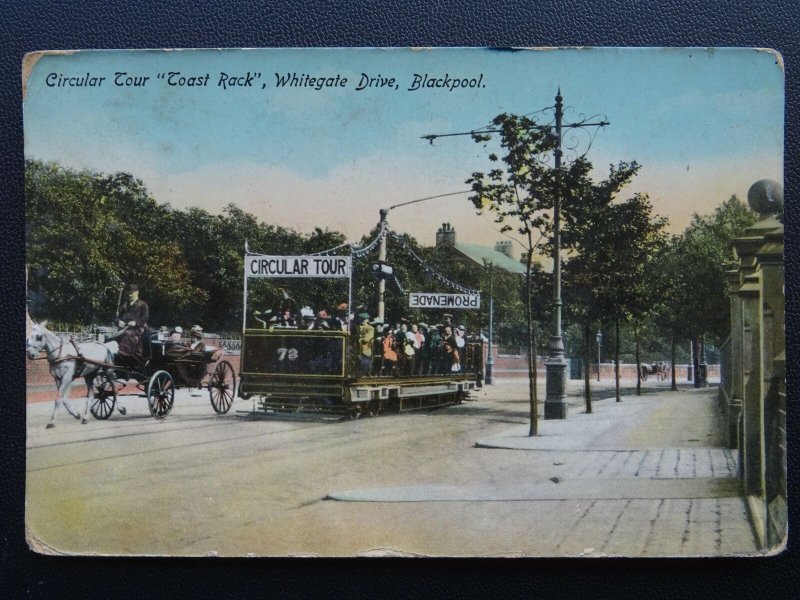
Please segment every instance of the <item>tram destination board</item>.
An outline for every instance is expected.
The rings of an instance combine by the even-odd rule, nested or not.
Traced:
[[[344,367],[345,337],[340,335],[315,335],[304,332],[288,333],[269,332],[256,334],[247,333],[243,347],[242,364],[243,373],[270,375],[286,375],[316,377],[323,376],[344,377]]]

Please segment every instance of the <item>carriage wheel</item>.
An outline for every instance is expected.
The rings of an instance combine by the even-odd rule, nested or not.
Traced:
[[[234,370],[230,363],[226,361],[222,361],[217,364],[212,373],[208,386],[211,404],[217,414],[224,414],[228,412],[234,400],[234,396],[236,387],[236,379]]]
[[[150,379],[147,388],[147,400],[151,416],[156,419],[162,420],[169,414],[173,407],[175,387],[173,378],[168,371],[159,370]]]
[[[117,392],[113,377],[107,371],[103,370],[97,376],[93,384],[93,391],[94,399],[90,409],[91,414],[98,420],[105,420],[109,418],[113,411],[117,397]]]

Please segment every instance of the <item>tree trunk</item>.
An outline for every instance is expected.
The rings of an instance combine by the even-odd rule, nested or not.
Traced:
[[[590,347],[591,347],[590,340],[591,331],[588,321],[584,325],[584,374],[585,392],[586,414],[592,414],[592,399],[590,379],[591,352]]]
[[[621,402],[620,379],[620,322],[619,313],[615,317],[615,384],[616,402]]]
[[[635,351],[636,367],[636,392],[637,396],[641,396],[642,393],[641,388],[641,369],[640,350],[638,334],[638,324],[634,322]]]
[[[699,371],[699,358],[698,337],[693,334],[691,344],[692,342],[693,366],[693,381],[695,389],[700,387],[700,378],[698,377]]]
[[[530,412],[530,423],[529,436],[534,436],[538,435],[538,402],[536,386],[536,356],[533,331],[532,304],[531,275],[531,270],[533,253],[530,242],[527,258],[526,289],[526,316],[528,335],[528,370],[529,390]]]
[[[538,336],[538,326],[533,321],[531,327],[533,331],[533,342],[532,346],[534,359],[533,358],[532,373],[532,388],[534,400],[534,404],[538,407],[538,394],[537,389],[538,383],[537,360]]]
[[[677,391],[677,387],[676,366],[675,364],[676,360],[676,343],[674,327],[671,332],[671,391]]]

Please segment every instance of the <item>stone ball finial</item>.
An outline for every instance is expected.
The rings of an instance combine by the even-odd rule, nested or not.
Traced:
[[[776,214],[783,207],[783,187],[780,183],[773,180],[763,179],[752,184],[748,191],[747,196],[748,204],[752,210],[762,215]]]

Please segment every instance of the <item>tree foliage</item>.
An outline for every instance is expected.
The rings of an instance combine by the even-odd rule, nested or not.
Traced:
[[[150,297],[155,306],[169,297],[176,313],[187,314],[204,300],[191,285],[187,266],[178,243],[162,226],[169,211],[156,203],[139,180],[128,174],[101,176],[86,172],[76,173],[51,164],[28,160],[26,171],[26,230],[31,314],[69,322],[111,321],[115,313],[123,283],[135,282],[151,292]]]
[[[670,274],[670,284],[667,290],[670,305],[667,312],[672,315],[673,323],[677,334],[688,339],[706,335],[718,345],[729,335],[730,323],[730,302],[726,294],[725,265],[733,259],[732,240],[743,234],[745,229],[756,222],[758,216],[733,194],[710,215],[694,214],[690,224],[682,234],[674,238],[664,262]]]
[[[245,244],[254,253],[277,255],[315,254],[346,244],[343,234],[318,227],[308,234],[261,222],[234,204],[225,205],[220,215],[196,208],[178,210],[154,200],[141,181],[126,173],[106,174],[66,169],[57,165],[31,160],[26,163],[28,296],[30,316],[73,325],[105,324],[113,321],[124,284],[137,283],[150,307],[150,325],[198,324],[211,331],[238,331],[242,325],[242,299]],[[488,290],[488,276],[485,269],[475,269],[440,255],[434,249],[421,247],[412,237],[405,235],[388,238],[390,258],[403,291],[453,291],[427,273],[413,255],[451,279],[474,289]],[[249,279],[248,310],[267,310],[278,305],[284,287],[300,306],[331,310],[348,299],[348,281],[340,279]],[[370,274],[370,266],[377,256],[377,249],[368,255],[354,260],[353,304],[377,313],[377,282]],[[407,316],[436,322],[437,314],[409,314],[407,297],[392,280],[387,287],[387,313],[392,320]],[[474,333],[488,322],[487,314],[465,314],[466,324]],[[518,287],[503,285],[497,297],[518,297]],[[512,322],[511,309],[500,308],[504,318]],[[378,229],[364,236],[363,243],[373,241]]]

